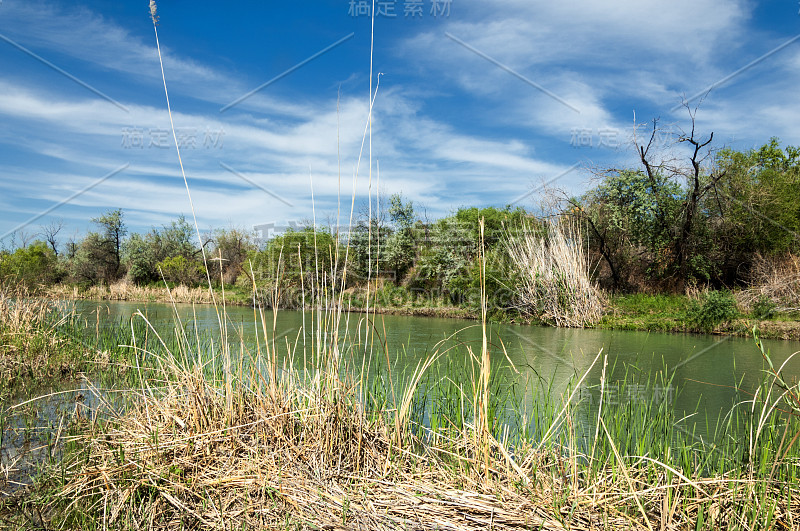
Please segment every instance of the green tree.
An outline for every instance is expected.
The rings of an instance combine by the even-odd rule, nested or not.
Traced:
[[[389,269],[387,254],[387,243],[394,233],[392,229],[376,219],[372,219],[370,224],[363,220],[358,222],[348,233],[348,284],[352,284],[365,281],[369,278],[385,275]]]
[[[484,219],[484,246],[487,253],[487,292],[503,295],[503,265],[505,254],[498,244],[506,237],[507,233],[512,233],[522,227],[527,215],[524,209],[507,206],[503,210],[494,207],[480,208],[461,208],[455,214],[438,220],[426,229],[426,237],[418,239],[418,258],[415,269],[416,274],[413,285],[422,289],[436,291],[449,297],[452,303],[467,302],[471,304],[479,302],[480,280],[480,266],[478,259],[481,239],[480,220]],[[497,304],[502,305],[498,298]]]
[[[528,215],[522,207],[512,208],[507,206],[501,209],[494,207],[479,208],[475,207],[461,208],[455,213],[455,219],[469,231],[476,253],[480,240],[480,220],[484,219],[484,243],[487,249],[494,247],[497,243],[503,239],[508,231],[520,227]]]
[[[660,173],[650,176],[641,171],[622,170],[607,173],[602,182],[578,199],[572,199],[567,214],[577,217],[586,222],[592,248],[601,256],[609,269],[613,290],[627,287],[632,278],[641,277],[657,278],[669,275],[673,263],[671,257],[675,223],[680,207],[681,187],[677,182]]]
[[[104,247],[103,252],[95,251],[93,255],[98,261],[98,266],[102,267],[104,279],[109,282],[118,279],[122,271],[122,262],[121,251],[123,243],[123,239],[128,231],[123,220],[123,213],[121,209],[115,209],[107,212],[103,215],[97,218],[93,218],[91,221],[101,227],[99,244]]]
[[[127,265],[127,273],[130,280],[137,284],[146,283],[155,280],[155,269],[153,265],[154,256],[151,250],[151,242],[145,237],[135,232],[126,242],[124,248],[124,259]]]
[[[713,241],[716,247],[715,257],[721,264],[725,282],[731,284],[741,280],[746,277],[756,255],[772,256],[800,250],[800,148],[788,146],[782,150],[778,139],[774,138],[759,148],[742,152],[729,149],[718,152],[717,164],[726,171],[727,178],[718,184],[718,200],[706,206],[714,229]]]
[[[394,227],[394,232],[386,238],[385,263],[394,273],[396,283],[400,283],[414,263],[416,258],[416,240],[414,232],[415,214],[412,200],[404,202],[401,194],[393,194],[390,199],[389,215]]]
[[[695,128],[695,113],[690,110],[691,130],[676,136],[675,141],[688,147],[687,158],[680,160],[658,148],[662,133],[656,119],[647,142],[636,143],[641,169],[622,168],[603,172],[603,182],[578,200],[570,202],[568,213],[579,217],[588,224],[593,250],[601,255],[610,270],[614,289],[630,282],[640,283],[644,280],[661,284],[680,292],[693,279],[707,281],[717,277],[715,261],[710,258],[714,245],[709,210],[719,197],[718,189],[727,180],[727,170],[714,163],[714,153],[712,149],[713,133],[706,137],[700,137]]]
[[[233,284],[241,274],[246,272],[246,258],[257,249],[255,242],[255,234],[251,231],[235,228],[218,229],[213,232],[209,240],[211,247],[208,253],[208,259],[218,265],[209,266],[217,279],[221,271],[224,283]]]
[[[73,257],[69,262],[69,270],[72,281],[81,284],[88,284],[92,285],[102,281],[109,281],[113,279],[111,268],[115,265],[110,252],[109,241],[96,232],[91,232],[78,243]]]
[[[289,306],[298,306],[302,297],[302,289],[309,297],[312,289],[324,289],[330,286],[332,276],[339,273],[333,271],[333,258],[336,254],[336,241],[330,233],[308,227],[298,231],[290,230],[270,240],[263,250],[251,252],[249,259],[253,267],[253,274],[250,276],[250,268],[245,269],[237,283],[245,283],[251,288],[253,283],[265,293],[278,288],[284,292],[283,303]]]

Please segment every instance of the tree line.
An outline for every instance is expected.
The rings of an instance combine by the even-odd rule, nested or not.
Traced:
[[[611,292],[683,292],[690,285],[709,285],[715,288],[745,286],[754,281],[751,272],[756,261],[796,254],[800,248],[800,147],[782,146],[776,138],[753,150],[711,149],[714,136],[700,137],[694,129],[676,136],[676,146],[688,148],[666,157],[655,144],[659,128],[656,120],[644,141],[637,144],[638,166],[597,170],[595,183],[579,197],[560,193],[561,201],[549,213],[534,215],[522,208],[463,207],[435,221],[423,220],[412,202],[397,194],[389,197],[380,217],[363,215],[346,230],[307,224],[263,242],[251,231],[233,228],[207,231],[199,243],[195,230],[184,217],[142,233],[129,233],[122,210],[111,210],[92,220],[95,229],[79,241],[59,246],[54,225],[42,228],[41,239],[18,249],[0,251],[0,280],[25,284],[31,289],[60,282],[86,286],[127,280],[138,285],[160,283],[194,285],[223,283],[268,292],[316,289],[324,285],[344,289],[363,287],[368,279],[378,279],[382,289],[400,289],[457,305],[476,305],[481,281],[481,249],[485,250],[486,286],[493,307],[501,309],[513,306],[515,274],[509,259],[507,241],[525,230],[545,235],[552,220],[570,221],[579,231],[574,234],[575,244],[586,245],[594,280]],[[483,236],[478,226],[484,220]]]

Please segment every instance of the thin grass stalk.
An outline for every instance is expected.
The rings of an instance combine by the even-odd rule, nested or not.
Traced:
[[[158,23],[157,8],[155,0],[150,0],[150,12],[154,30],[157,47],[157,53],[159,58],[162,80],[164,88],[167,107],[172,132],[182,176],[189,201],[198,240],[200,247],[207,279],[209,291],[214,301],[213,291],[211,279],[202,239],[200,233],[192,198],[181,157],[179,143],[178,143],[173,120],[164,71],[163,62],[158,35],[157,28]]]
[[[489,478],[489,437],[490,433],[489,418],[489,382],[491,370],[486,328],[487,314],[486,279],[486,261],[484,236],[485,228],[485,221],[482,217],[479,222],[480,242],[479,254],[480,262],[481,317],[481,327],[482,335],[479,385],[480,399],[476,401],[476,408],[479,412],[479,416],[476,420],[475,427],[478,437],[478,447],[482,449],[483,455],[484,473],[486,478]]]

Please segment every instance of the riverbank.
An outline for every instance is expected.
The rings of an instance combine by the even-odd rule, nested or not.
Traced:
[[[708,329],[703,329],[693,321],[692,308],[697,302],[697,298],[681,295],[657,295],[636,294],[611,296],[605,315],[595,327],[600,329],[682,333],[707,333],[745,337],[752,337],[754,327],[763,339],[800,340],[800,316],[796,313],[776,313],[769,319],[760,318],[751,312],[736,311],[735,317],[719,323]]]
[[[190,287],[183,285],[173,286],[168,289],[164,286],[139,286],[126,282],[120,282],[110,285],[100,285],[84,287],[62,284],[57,284],[45,287],[41,293],[50,299],[61,300],[83,300],[144,302],[204,304],[213,304],[214,298],[208,288],[198,287]],[[251,304],[252,299],[238,297],[238,291],[231,291],[226,298],[227,304],[244,305]]]
[[[681,295],[661,295],[633,294],[609,296],[603,318],[592,327],[598,329],[682,333],[707,333],[745,337],[751,337],[755,326],[761,338],[800,341],[800,313],[777,312],[768,319],[760,318],[751,311],[738,311],[734,317],[705,330],[693,322],[690,310],[698,298]],[[179,286],[171,287],[137,286],[126,283],[119,283],[109,286],[96,286],[84,289],[71,286],[54,285],[45,290],[46,297],[59,300],[82,300],[206,304],[212,304],[213,300],[207,288]],[[480,308],[452,305],[443,299],[434,301],[424,298],[419,299],[403,288],[392,287],[392,289],[382,288],[375,304],[370,305],[369,311],[380,314],[480,320]],[[225,304],[233,306],[252,306],[252,292],[234,286],[225,289]],[[507,311],[497,310],[489,315],[492,320],[511,323],[543,325],[547,324]],[[349,311],[362,313],[367,310],[364,304],[365,290],[347,290],[344,305]]]

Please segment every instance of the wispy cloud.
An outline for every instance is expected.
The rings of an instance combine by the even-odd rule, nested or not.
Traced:
[[[628,0],[606,5],[584,0],[567,4],[528,0],[460,1],[454,15],[431,24],[385,26],[380,35],[376,69],[385,72],[372,123],[374,159],[381,162],[381,187],[384,193],[401,192],[438,216],[465,204],[504,204],[554,176],[565,174],[556,184],[577,193],[586,175],[566,169],[599,156],[604,164],[636,164],[626,152],[571,146],[574,131],[620,131],[615,142],[626,143],[635,111],[639,123],[657,117],[671,121],[685,120],[685,113],[669,111],[683,94],[690,95],[789,38],[752,25],[752,5],[743,1],[681,0],[671,3]],[[89,217],[113,205],[130,209],[130,219],[145,225],[187,211],[172,144],[150,146],[149,138],[169,128],[150,23],[144,11],[141,22],[120,21],[91,10],[35,0],[31,2],[3,2],[0,13],[0,32],[109,94],[131,111],[127,114],[9,45],[2,58],[9,66],[0,83],[0,173],[1,232],[92,182],[88,179],[129,161],[131,166],[122,174],[81,196],[64,216]],[[318,209],[333,210],[339,189],[348,197],[366,118],[367,63],[339,63],[334,79],[342,78],[342,92],[331,78],[290,95],[270,85],[221,115],[219,108],[286,69],[284,65],[265,75],[216,58],[197,55],[188,47],[173,49],[166,42],[165,63],[177,127],[196,135],[194,149],[183,150],[187,171],[203,225],[307,218],[310,213],[309,171],[313,176]],[[698,115],[698,125],[724,142],[743,133],[753,143],[777,135],[789,142],[800,143],[800,111],[794,103],[800,75],[800,52],[789,47],[709,96]],[[292,207],[252,187],[220,166],[220,160],[296,207]],[[353,31],[337,28],[335,36],[307,35],[320,50]],[[445,36],[447,31],[508,68],[499,68]],[[582,111],[576,113],[530,84],[519,81],[528,78]],[[126,131],[140,131],[148,145],[126,145]],[[356,193],[360,199],[367,194],[364,161]],[[358,32],[333,53],[337,54],[360,43]],[[304,50],[285,64],[294,64],[313,54]],[[203,145],[208,132],[217,137],[215,146]],[[265,61],[277,52],[261,50]]]

